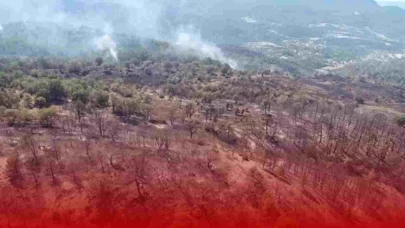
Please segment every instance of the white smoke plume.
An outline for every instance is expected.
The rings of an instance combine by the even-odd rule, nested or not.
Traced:
[[[237,62],[231,59],[226,57],[223,53],[221,49],[214,44],[203,41],[200,34],[190,27],[188,29],[182,28],[178,30],[176,39],[175,44],[178,49],[185,51],[192,51],[200,57],[203,58],[211,58],[230,65],[233,68],[237,68]]]
[[[4,30],[3,29],[2,25],[0,23],[0,31]]]
[[[109,34],[105,34],[104,36],[97,38],[94,41],[97,48],[98,49],[101,51],[108,51],[112,58],[113,57],[115,61],[118,61],[118,58],[117,45],[116,43]]]

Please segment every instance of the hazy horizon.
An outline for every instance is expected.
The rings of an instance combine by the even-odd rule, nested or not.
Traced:
[[[379,5],[384,6],[397,6],[403,8],[405,8],[405,1],[403,0],[378,0],[376,1]]]

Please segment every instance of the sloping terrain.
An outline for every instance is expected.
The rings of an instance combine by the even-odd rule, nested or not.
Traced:
[[[9,196],[1,198],[1,223],[13,225],[78,225],[98,226],[103,223],[111,226],[126,225],[134,222],[153,227],[170,226],[258,226],[297,227],[313,224],[335,227],[355,225],[364,226],[400,222],[404,215],[404,166],[403,127],[397,118],[403,116],[402,89],[341,78],[319,76],[318,78],[297,80],[273,73],[259,75],[255,73],[233,70],[216,62],[196,61],[167,61],[147,60],[138,64],[135,59],[124,65],[105,63],[101,61],[60,63],[56,59],[20,59],[17,70],[11,59],[3,59],[1,106],[1,191]]]

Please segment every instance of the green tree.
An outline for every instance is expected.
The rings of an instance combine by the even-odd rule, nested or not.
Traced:
[[[3,106],[9,109],[16,108],[17,108],[20,101],[20,99],[18,95],[14,92],[10,91],[6,91],[4,92],[0,92],[0,106]]]
[[[10,76],[5,74],[4,72],[0,72],[0,86],[1,88],[5,88],[9,87],[12,81],[13,81],[11,77]]]
[[[49,82],[49,97],[51,102],[63,101],[66,98],[67,94],[66,90],[60,79],[54,79]]]
[[[54,126],[54,122],[57,116],[57,109],[54,107],[49,107],[51,108],[47,108],[39,110],[38,116],[41,126],[47,128],[51,128]]]
[[[36,96],[39,97],[41,97],[45,99],[47,102],[51,102],[49,89],[47,88],[38,88],[40,89],[36,92]]]
[[[28,124],[34,120],[34,116],[30,110],[26,109],[23,109],[19,111],[19,113],[18,120],[21,125],[23,125],[23,126]]]
[[[89,97],[89,91],[87,89],[81,88],[77,88],[72,91],[72,100],[75,101],[80,101],[85,104],[88,103]]]
[[[32,108],[32,96],[30,94],[26,93],[23,94],[22,102],[22,106],[26,108]]]
[[[105,108],[109,106],[109,95],[108,93],[103,91],[98,91],[93,92],[91,96],[91,101],[94,106],[98,108]]]
[[[47,100],[43,97],[39,96],[40,97],[36,97],[35,100],[35,107],[42,108],[44,108],[48,106]]]
[[[8,109],[4,111],[3,117],[6,118],[7,122],[9,126],[13,126],[17,123],[19,116],[19,111],[15,109]]]

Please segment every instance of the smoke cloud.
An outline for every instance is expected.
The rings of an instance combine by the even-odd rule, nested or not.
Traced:
[[[175,44],[180,50],[189,51],[198,51],[194,53],[203,58],[210,58],[215,59],[223,63],[229,64],[233,68],[237,68],[237,63],[233,60],[225,57],[225,56],[219,47],[218,48],[215,44],[203,41],[200,34],[191,27],[187,29],[183,28],[178,29]]]
[[[102,51],[109,51],[110,56],[114,58],[115,61],[118,61],[117,45],[115,41],[113,40],[109,34],[107,34],[103,36],[95,39],[95,44],[98,49]]]
[[[178,11],[188,0],[81,0],[14,0],[12,1],[0,1],[0,23],[3,25],[10,22],[22,22],[29,23],[33,22],[57,24],[60,27],[76,28],[87,27],[97,30],[104,31],[104,35],[95,37],[93,46],[98,50],[103,51],[107,50],[112,57],[117,60],[117,42],[113,41],[112,31],[119,33],[132,34],[142,38],[148,38],[168,41],[175,45],[179,50],[194,50],[202,58],[209,57],[228,64],[233,67],[236,67],[236,62],[225,57],[221,50],[215,44],[204,41],[196,30],[185,29],[170,25],[168,18],[170,11],[175,7]],[[52,42],[63,44],[63,42],[57,42],[58,38],[56,34],[51,41],[46,41],[47,43]],[[111,28],[109,32],[105,32],[106,23]],[[59,37],[61,41],[66,39]]]

